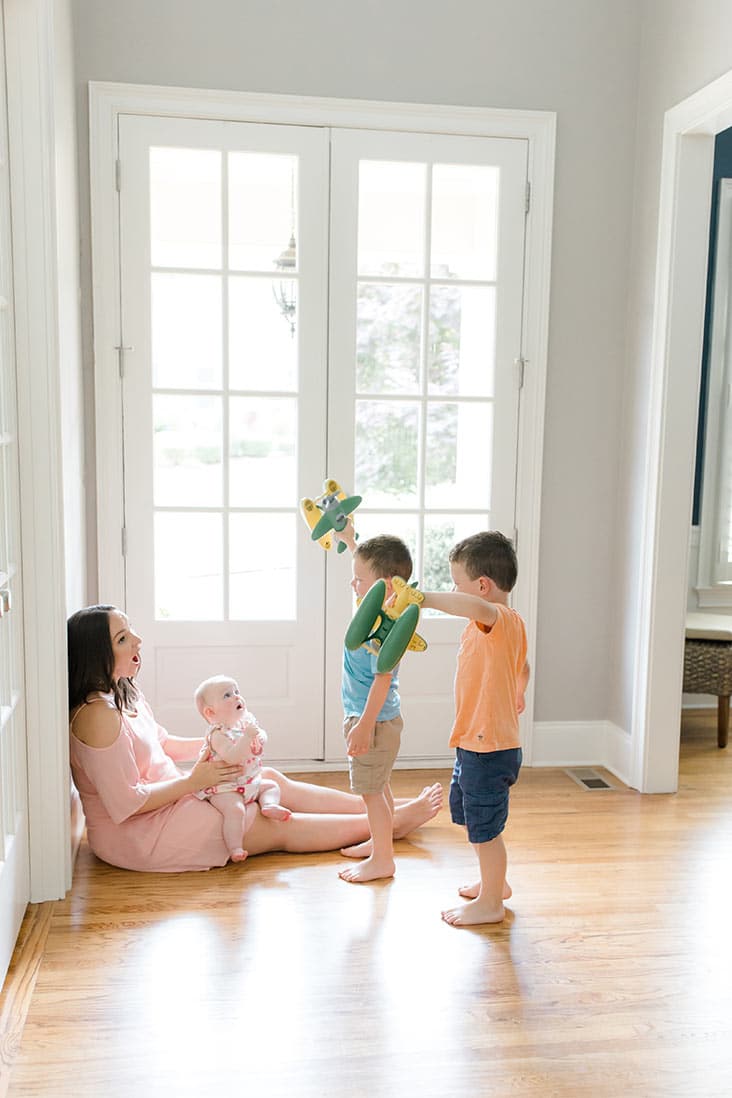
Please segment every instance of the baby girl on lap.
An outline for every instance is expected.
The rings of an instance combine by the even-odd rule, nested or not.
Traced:
[[[280,804],[280,791],[277,783],[261,776],[261,757],[267,737],[247,708],[235,680],[219,674],[199,684],[194,696],[198,710],[209,725],[202,752],[207,758],[220,759],[232,764],[240,763],[242,771],[239,780],[204,789],[195,795],[201,799],[208,799],[223,816],[223,836],[232,861],[241,862],[248,856],[243,847],[243,837],[255,817],[257,802],[264,816],[282,821],[290,819],[291,812]]]

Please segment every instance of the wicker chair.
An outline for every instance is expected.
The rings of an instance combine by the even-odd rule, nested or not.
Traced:
[[[730,697],[732,693],[732,640],[705,639],[689,638],[688,631],[685,643],[683,685],[683,691],[689,693],[713,694],[718,697],[718,714],[717,718],[718,748],[726,748],[728,741],[728,732]]]

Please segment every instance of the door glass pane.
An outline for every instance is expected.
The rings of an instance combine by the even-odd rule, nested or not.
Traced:
[[[221,153],[216,150],[152,147],[150,151],[150,230],[151,262],[153,267],[220,268],[222,260],[221,213]]]
[[[229,375],[231,389],[262,390],[294,390],[297,386],[297,343],[283,314],[275,295],[281,292],[291,301],[297,316],[297,283],[290,280],[280,281],[267,278],[233,276],[229,283]]]
[[[230,618],[236,620],[292,620],[296,618],[296,514],[249,513],[230,515]]]
[[[424,271],[424,217],[427,169],[425,164],[362,160],[359,166],[358,255],[358,275],[408,276],[422,275]]]
[[[458,515],[440,514],[425,514],[424,525],[424,565],[420,586],[427,590],[448,591],[452,590],[452,580],[450,572],[448,557],[451,548],[459,541],[481,530],[489,529],[489,514]],[[434,612],[426,611],[428,615]]]
[[[372,512],[359,509],[355,517],[355,523],[360,541],[382,534],[390,534],[401,538],[410,550],[415,567],[417,559],[418,516],[414,514],[409,514],[390,512]]]
[[[235,507],[270,506],[292,506],[297,496],[297,402],[295,398],[271,398],[233,397],[230,402],[230,505]]]
[[[171,388],[212,389],[221,387],[222,369],[222,306],[221,277],[216,275],[171,274],[153,273],[151,277],[151,312],[153,385],[157,388]]]
[[[156,506],[219,506],[223,503],[222,486],[222,399],[214,397],[159,395],[153,396],[154,472],[154,501]]]
[[[221,620],[223,615],[223,569],[222,514],[158,512],[155,516],[155,616],[157,620]]]
[[[467,396],[492,396],[494,389],[495,355],[495,287],[489,287],[432,285],[430,293],[430,328],[428,374],[429,392]]]
[[[458,507],[463,508],[490,508],[490,498],[493,406],[487,402],[470,403],[431,403],[427,410],[426,443],[425,504],[432,508]]]
[[[298,157],[251,152],[230,152],[228,158],[229,184],[229,263],[232,270],[261,271],[277,270],[279,257],[288,249],[291,238],[297,239],[296,213],[297,177]],[[287,259],[296,259],[292,271],[297,271],[296,252]]]
[[[417,498],[418,431],[418,406],[415,402],[361,400],[356,402],[355,447],[355,492],[367,498],[370,508],[415,506]]]
[[[357,290],[357,390],[364,393],[415,392],[419,386],[423,291],[421,286],[378,283],[362,283]]]
[[[433,168],[432,187],[432,231],[431,272],[434,278],[453,277],[464,279],[494,280],[496,276],[499,170],[495,167],[471,165],[435,164]]]

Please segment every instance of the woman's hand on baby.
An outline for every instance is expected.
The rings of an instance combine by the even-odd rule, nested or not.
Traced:
[[[191,780],[196,791],[225,782],[236,781],[242,772],[240,764],[231,764],[221,760],[199,758],[190,773]]]

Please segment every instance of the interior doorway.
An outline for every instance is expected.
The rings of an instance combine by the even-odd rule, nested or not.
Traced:
[[[705,304],[706,271],[714,137],[732,124],[732,71],[666,112],[664,133],[648,428],[648,448],[643,496],[644,525],[640,550],[639,603],[636,628],[635,677],[633,696],[633,785],[643,792],[673,792],[677,787],[684,627],[687,584],[689,518],[691,512],[701,350]]]

